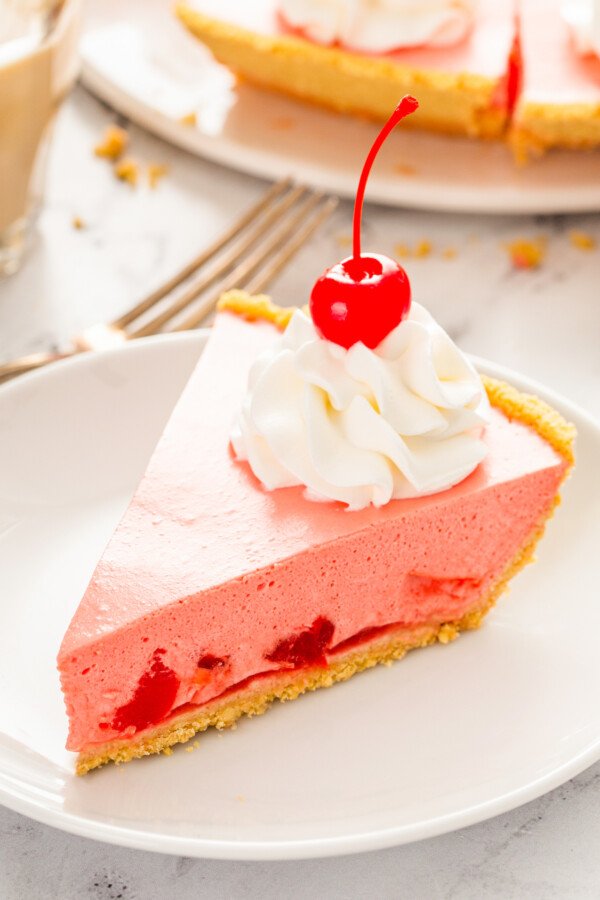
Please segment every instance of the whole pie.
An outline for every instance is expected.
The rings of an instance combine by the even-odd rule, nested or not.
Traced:
[[[235,0],[179,0],[176,13],[188,30],[207,46],[217,60],[229,68],[242,80],[344,113],[382,120],[404,92],[418,95],[421,108],[406,126],[475,137],[508,139],[520,158],[554,147],[588,148],[600,146],[600,41],[594,50],[563,16],[564,0],[436,0],[420,5],[408,0],[257,0],[249,4]]]

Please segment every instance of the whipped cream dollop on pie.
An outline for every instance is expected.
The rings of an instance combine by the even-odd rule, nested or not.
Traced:
[[[480,438],[488,418],[488,398],[477,371],[423,306],[413,303],[409,314],[373,351],[360,342],[347,349],[321,337],[307,314],[297,309],[281,337],[253,364],[243,407],[230,439],[237,458],[248,461],[255,475],[268,490],[304,484],[308,499],[340,501],[352,509],[386,505],[390,500],[424,495],[448,489],[468,476],[484,458],[487,448]]]
[[[280,0],[279,9],[284,19],[291,27],[299,29],[311,40],[327,45],[337,43],[351,49],[368,53],[383,53],[406,47],[425,45],[442,46],[458,43],[464,38],[472,27],[475,14],[476,0]]]

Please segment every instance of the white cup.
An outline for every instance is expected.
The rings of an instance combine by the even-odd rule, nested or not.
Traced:
[[[80,0],[0,0],[0,275],[14,273],[22,261],[42,198],[47,153],[55,114],[75,80],[78,69],[77,45],[80,21]]]

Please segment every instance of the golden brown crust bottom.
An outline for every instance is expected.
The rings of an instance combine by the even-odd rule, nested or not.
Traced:
[[[176,6],[176,13],[188,30],[208,47],[216,59],[236,73],[242,80],[340,112],[377,120],[386,120],[402,94],[413,93],[420,99],[421,109],[406,123],[407,127],[421,127],[438,132],[488,138],[501,136],[506,123],[506,112],[492,102],[498,80],[477,74],[440,72],[435,70],[416,70],[385,57],[371,57],[322,46],[285,34],[263,35],[205,15],[182,2]]]
[[[384,641],[374,642],[367,648],[351,651],[332,661],[328,668],[293,670],[261,678],[255,686],[231,693],[225,698],[211,702],[174,720],[144,736],[141,740],[129,743],[114,742],[95,749],[92,753],[80,754],[77,764],[77,774],[83,774],[110,761],[123,762],[160,752],[167,753],[174,744],[185,742],[198,733],[214,727],[220,730],[233,727],[238,719],[244,715],[251,717],[264,713],[275,700],[285,701],[295,699],[303,693],[332,685],[337,682],[346,680],[356,673],[381,663],[388,664],[403,657],[408,650],[434,643],[438,638],[443,644],[453,640],[460,629],[477,626],[457,623],[446,623],[440,626],[427,628],[422,626],[411,631],[405,630],[401,637],[397,635]],[[479,619],[485,612],[478,612]]]
[[[79,755],[76,770],[80,776],[111,761],[118,763],[157,753],[169,754],[173,745],[186,742],[196,734],[212,727],[219,729],[232,727],[240,717],[260,715],[276,700],[285,701],[297,698],[301,694],[347,680],[355,674],[379,664],[388,664],[403,657],[410,650],[438,642],[447,643],[457,637],[461,631],[477,628],[487,613],[507,587],[509,582],[523,567],[534,559],[534,550],[559,500],[558,494],[548,511],[486,596],[458,620],[421,626],[413,629],[398,628],[360,647],[335,656],[326,669],[294,670],[263,677],[253,686],[243,688],[180,716],[146,734],[137,741],[114,741]],[[576,431],[558,412],[536,396],[523,394],[510,385],[485,376],[483,380],[491,403],[511,418],[531,426],[560,453],[568,464],[566,475],[573,462],[573,444]],[[218,306],[252,320],[262,319],[282,328],[286,326],[294,310],[277,306],[265,295],[251,296],[239,290],[224,295]]]
[[[580,150],[593,149],[600,146],[600,103],[548,104],[544,103],[522,102],[517,107],[509,135],[509,141],[518,161],[522,162],[533,156],[540,156],[549,149],[556,148]]]

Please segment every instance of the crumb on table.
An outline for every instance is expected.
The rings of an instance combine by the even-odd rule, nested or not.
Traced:
[[[346,248],[352,246],[352,236],[349,234],[341,234],[336,236],[337,242],[341,248]]]
[[[448,247],[443,250],[442,255],[443,259],[447,260],[451,260],[457,258],[457,252],[456,248],[452,247]]]
[[[394,249],[396,255],[400,258],[423,258],[428,257],[432,253],[433,247],[432,243],[428,240],[423,239],[419,241],[412,247],[406,244],[402,243],[397,244]]]
[[[569,239],[572,246],[583,251],[590,251],[596,248],[596,239],[590,234],[580,230],[571,230],[569,233]]]
[[[546,254],[547,240],[543,237],[531,239],[516,239],[507,243],[505,246],[509,254],[513,267],[520,269],[531,269],[538,268],[544,260]]]
[[[417,258],[423,258],[429,256],[433,250],[431,242],[427,240],[421,240],[416,246],[414,252],[414,256]]]
[[[139,175],[139,166],[137,162],[130,158],[128,158],[116,163],[114,167],[115,176],[119,179],[135,187],[138,181]]]
[[[95,156],[106,158],[112,161],[117,161],[122,155],[128,145],[129,137],[127,132],[123,129],[114,125],[112,125],[107,128],[102,142],[97,145],[94,149]]]
[[[168,172],[168,166],[164,164],[154,163],[149,163],[147,172],[150,188],[154,189],[158,183]]]

